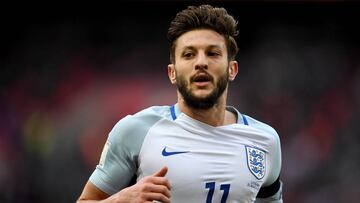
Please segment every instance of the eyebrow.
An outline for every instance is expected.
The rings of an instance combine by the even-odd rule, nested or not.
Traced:
[[[205,48],[207,49],[213,49],[214,48],[221,49],[222,47],[218,45],[210,45]],[[189,49],[194,51],[197,49],[193,46],[185,46],[185,48],[184,46],[182,50],[183,50]]]

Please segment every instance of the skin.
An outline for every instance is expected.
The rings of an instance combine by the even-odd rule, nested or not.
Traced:
[[[233,82],[238,72],[238,66],[236,61],[228,61],[226,45],[224,37],[216,32],[206,29],[200,29],[187,32],[177,38],[175,52],[175,63],[168,65],[168,75],[172,84],[177,85],[177,78],[181,78],[187,82],[187,89],[196,97],[203,98],[209,95],[215,88],[219,78],[228,72],[228,80]],[[125,188],[111,196],[102,191],[90,182],[87,182],[77,202],[78,203],[86,203],[99,202],[106,203],[110,202],[123,203],[138,203],[158,201],[165,203],[170,203],[170,194],[171,186],[168,179],[165,176],[167,172],[168,168],[165,166],[152,175],[145,177],[132,186]],[[228,87],[218,99],[215,105],[207,109],[196,109],[187,105],[179,91],[177,92],[178,98],[178,103],[181,111],[191,117],[212,126],[219,126],[231,124],[236,122],[236,118],[234,114],[226,111],[226,103]],[[203,75],[208,74],[212,76],[213,81],[197,82],[191,82],[190,78],[196,76]]]
[[[168,64],[168,75],[172,84],[177,85],[177,76],[187,79],[188,87],[195,97],[203,98],[209,95],[214,89],[216,83],[221,75],[226,74],[227,68],[229,73],[228,78],[229,81],[233,81],[238,73],[238,66],[236,61],[228,61],[226,45],[224,37],[216,32],[208,29],[200,29],[187,32],[180,36],[176,41],[175,56],[175,64]],[[178,90],[178,101],[181,111],[191,117],[212,126],[218,126],[231,124],[236,122],[236,118],[235,115],[225,110],[228,88],[228,86],[215,105],[209,109],[196,109],[187,105],[182,96]],[[201,72],[205,72],[211,75],[215,80],[211,82],[190,82],[191,77],[197,74],[201,74]]]

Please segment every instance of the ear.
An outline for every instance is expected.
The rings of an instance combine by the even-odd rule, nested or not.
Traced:
[[[173,64],[169,64],[168,67],[168,76],[172,84],[176,84],[176,76],[175,65]]]
[[[229,66],[229,81],[233,81],[235,78],[238,72],[238,65],[237,61],[230,61]]]

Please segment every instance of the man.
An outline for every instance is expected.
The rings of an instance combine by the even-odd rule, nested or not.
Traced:
[[[236,21],[222,8],[214,8],[208,5],[203,5],[198,7],[190,7],[178,13],[171,23],[168,33],[170,44],[170,58],[171,62],[168,66],[168,75],[171,83],[177,86],[178,102],[172,106],[154,106],[133,115],[126,116],[116,124],[110,133],[104,148],[98,165],[85,186],[78,202],[136,202],[215,203],[236,202],[240,203],[251,202],[282,202],[282,187],[279,178],[281,163],[281,154],[279,137],[273,128],[250,117],[242,114],[235,107],[226,106],[228,82],[234,80],[239,68],[235,59],[238,49],[234,38],[237,34]]]

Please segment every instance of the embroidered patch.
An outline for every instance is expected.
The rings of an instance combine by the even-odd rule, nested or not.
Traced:
[[[105,163],[106,158],[108,151],[108,150],[110,146],[110,142],[108,141],[107,141],[104,146],[103,149],[103,151],[102,151],[99,163],[99,165],[102,169]]]
[[[250,171],[256,178],[260,180],[261,179],[265,176],[266,165],[265,164],[265,153],[264,151],[257,148],[252,147],[248,146],[245,146],[246,150],[247,158],[247,164]]]

